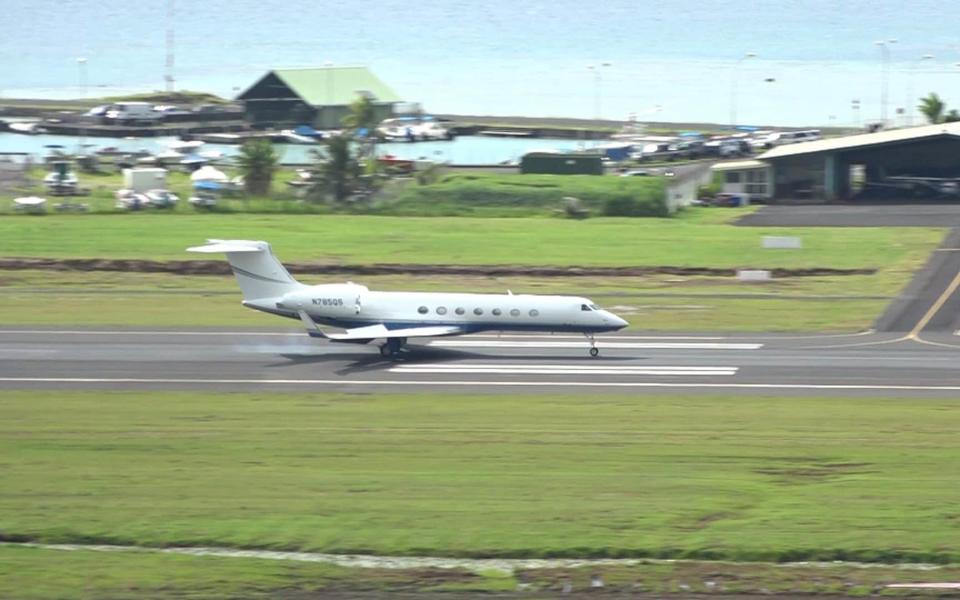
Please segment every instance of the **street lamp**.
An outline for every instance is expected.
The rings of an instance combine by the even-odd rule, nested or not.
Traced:
[[[741,63],[749,59],[755,58],[759,55],[753,52],[749,52],[738,58],[734,65],[731,76],[731,90],[730,113],[730,124],[732,129],[735,129],[737,124],[737,108],[738,74]]]
[[[82,99],[86,101],[87,93],[87,57],[77,57],[76,61],[78,69],[78,82]],[[85,131],[82,124],[82,118],[79,133],[79,142],[82,153],[85,142]]]
[[[593,73],[594,81],[594,119],[599,121],[602,117],[601,104],[601,89],[602,79],[601,68],[611,68],[612,64],[608,62],[604,62],[597,65],[588,65],[587,69]]]
[[[917,106],[917,100],[914,94],[914,81],[916,73],[923,61],[931,60],[935,58],[933,54],[924,54],[914,61],[908,75],[908,84],[906,105],[908,125],[911,126],[914,124],[914,117]]]
[[[888,97],[889,77],[890,45],[897,43],[898,39],[892,38],[891,39],[876,41],[875,44],[880,48],[881,56],[881,92],[880,96],[881,112],[881,126],[886,126],[887,118],[887,105]]]

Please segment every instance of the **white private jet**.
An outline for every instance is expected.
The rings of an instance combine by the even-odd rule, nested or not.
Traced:
[[[590,356],[599,356],[594,334],[622,329],[629,323],[584,298],[565,296],[495,294],[402,292],[377,292],[351,282],[339,284],[304,285],[295,280],[274,255],[269,244],[263,241],[210,239],[207,245],[189,248],[190,252],[225,253],[243,293],[243,306],[269,313],[301,320],[310,336],[337,342],[368,343],[376,339],[386,340],[379,348],[384,357],[395,357],[411,337],[451,336],[488,331],[557,332],[582,332],[590,342]],[[328,333],[321,330],[317,323],[345,329],[344,333]]]

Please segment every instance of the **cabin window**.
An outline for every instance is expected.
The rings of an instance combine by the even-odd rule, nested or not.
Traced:
[[[465,309],[461,307],[457,307],[459,308],[456,308],[455,313],[458,315],[462,315],[465,313]]]
[[[496,316],[500,316],[501,314],[501,309],[497,308],[496,308],[492,310],[492,314]]]
[[[520,310],[518,309],[512,309],[510,312],[511,316],[516,317],[520,315]]]
[[[528,312],[531,317],[535,317],[539,315],[539,311],[536,309],[532,309]]]
[[[478,316],[483,314],[483,310],[480,308],[475,308],[473,312],[474,312],[475,315],[479,315]]]
[[[422,306],[418,308],[418,312],[421,314],[426,314],[428,313],[428,309],[426,306]]]
[[[438,307],[436,310],[437,314],[441,315],[445,315],[447,313],[447,309],[444,307]]]

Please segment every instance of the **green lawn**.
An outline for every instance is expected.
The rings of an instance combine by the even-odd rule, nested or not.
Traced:
[[[261,215],[243,214],[171,215],[147,213],[119,215],[84,215],[5,218],[0,221],[0,256],[191,259],[184,249],[208,238],[264,239],[271,242],[281,259],[360,264],[375,263],[406,263],[655,266],[882,268],[908,271],[923,261],[944,235],[942,229],[900,228],[744,228],[699,222],[696,217],[665,219],[600,218],[586,220],[381,217],[337,215]],[[762,235],[800,235],[805,246],[800,250],[764,250],[760,247]],[[716,209],[698,209],[710,220]]]
[[[438,592],[456,593],[456,597],[505,598],[557,597],[565,580],[570,582],[575,593],[591,592],[590,577],[600,574],[608,591],[634,595],[643,592],[661,597],[672,593],[687,598],[682,587],[694,592],[771,594],[793,593],[859,597],[880,591],[889,583],[927,581],[956,581],[960,575],[958,566],[921,570],[879,565],[863,568],[840,564],[790,565],[683,561],[669,562],[644,561],[634,565],[524,570],[511,573],[497,570],[475,572],[462,569],[408,569],[346,568],[323,564],[243,558],[182,556],[165,554],[50,550],[37,548],[0,546],[0,598],[24,600],[114,600],[134,598],[219,600],[267,598],[317,600],[340,597],[378,598],[423,597]],[[885,590],[884,596],[917,597],[916,590]]]
[[[881,275],[786,279],[765,284],[737,284],[732,278],[671,276],[554,278],[455,276],[302,276],[305,283],[323,283],[351,279],[377,290],[504,292],[573,295],[589,294],[592,299],[627,319],[633,329],[671,331],[858,331],[868,328],[902,284],[900,278],[886,272]],[[298,328],[300,323],[241,308],[240,292],[232,276],[181,276],[168,274],[97,272],[0,271],[0,325],[37,325],[179,327],[208,326]]]
[[[870,398],[786,398],[749,396],[503,395],[239,394],[202,393],[6,391],[0,411],[0,533],[52,542],[97,542],[152,545],[210,545],[391,554],[478,556],[681,556],[743,560],[828,559],[957,562],[959,489],[955,439],[960,419],[954,400]]]

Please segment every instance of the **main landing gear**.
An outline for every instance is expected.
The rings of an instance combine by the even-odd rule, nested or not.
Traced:
[[[594,336],[590,334],[584,334],[588,339],[590,343],[590,348],[589,353],[591,357],[595,358],[599,356],[599,350],[596,346],[596,341]]]
[[[396,358],[406,343],[406,338],[388,338],[385,343],[380,346],[380,354],[385,358]]]

